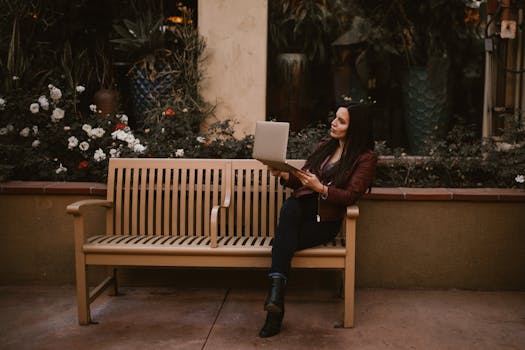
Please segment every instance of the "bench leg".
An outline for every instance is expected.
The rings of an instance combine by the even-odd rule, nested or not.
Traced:
[[[87,325],[91,323],[90,310],[89,291],[88,291],[85,261],[83,256],[77,256],[76,267],[76,280],[77,298],[78,316],[78,320],[80,325]]]
[[[354,295],[355,291],[354,280],[354,270],[353,266],[345,268],[344,285],[344,317],[343,328],[352,328],[354,325]]]
[[[354,231],[347,235],[346,250],[345,264],[344,277],[344,319],[343,326],[346,328],[352,328],[354,325],[354,314],[355,280],[355,231]]]
[[[112,280],[111,286],[109,291],[109,295],[114,296],[120,295],[119,294],[118,286],[117,273],[117,268],[111,267],[108,268],[108,273]]]

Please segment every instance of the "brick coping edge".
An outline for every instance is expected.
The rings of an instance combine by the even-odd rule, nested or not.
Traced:
[[[371,200],[412,200],[435,201],[455,200],[456,201],[525,201],[525,189],[497,188],[419,188],[397,187],[373,187],[370,193],[365,194],[363,198]],[[60,182],[38,181],[12,181],[8,182],[0,183],[0,194],[65,195],[77,195],[106,196],[106,184],[93,182]]]

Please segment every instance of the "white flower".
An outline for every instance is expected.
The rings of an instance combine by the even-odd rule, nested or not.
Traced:
[[[55,85],[49,84],[48,85],[48,89],[51,90],[54,86]]]
[[[32,103],[30,106],[29,111],[30,109],[31,113],[35,114],[39,112],[40,105],[37,103]]]
[[[64,128],[64,131],[70,131],[71,129],[71,127],[69,126],[64,126],[63,130]]]
[[[88,136],[90,136],[92,138],[100,138],[105,134],[105,130],[101,128],[93,128],[89,133],[88,131]]]
[[[100,148],[95,151],[94,156],[95,161],[98,162],[102,161],[106,159],[106,155],[102,149]]]
[[[161,131],[161,133],[165,133],[165,128],[162,128]]]
[[[39,130],[38,127],[39,126],[34,125],[32,128],[33,133],[35,136],[38,135]]]
[[[21,79],[17,76],[13,76],[12,79],[13,80],[15,81]]]
[[[91,131],[92,130],[92,126],[88,124],[83,124],[82,126],[82,130],[86,132],[87,133]]]
[[[115,131],[111,133],[113,139],[117,139],[121,141],[124,141],[128,135],[124,130],[120,129]]]
[[[80,143],[79,147],[81,151],[87,151],[89,148],[89,143],[85,141],[84,141]]]
[[[38,102],[42,108],[42,109],[47,110],[49,109],[49,102],[45,95],[43,95],[39,97]]]
[[[185,107],[182,111],[182,112],[187,113],[188,111],[187,107],[186,109]]]
[[[85,91],[85,87],[80,85],[77,85],[79,86],[75,86],[77,87],[75,88],[78,93],[81,93]]]
[[[200,143],[205,143],[206,141],[206,140],[204,137],[200,136],[199,136],[195,139]]]
[[[110,157],[114,158],[118,158],[120,156],[120,152],[116,149],[112,148],[111,150],[110,148],[109,154],[110,152]]]
[[[60,163],[60,166],[55,170],[56,174],[64,173],[67,172],[67,168],[62,165],[62,163]]]
[[[525,176],[520,174],[519,174],[515,177],[515,181],[521,184],[525,183]]]
[[[127,115],[122,115],[120,118],[120,120],[121,122],[126,124],[128,123],[128,119]]]
[[[519,147],[520,145],[515,143],[511,144],[512,143],[503,142],[499,142],[496,144],[496,148],[498,151],[502,151],[505,152],[510,151]]]
[[[40,141],[37,139],[32,142],[32,146],[33,148],[37,148],[40,144]]]
[[[139,143],[134,145],[133,149],[135,153],[143,153],[146,149],[147,148]]]
[[[59,108],[55,108],[52,113],[51,120],[56,123],[57,122],[62,119],[63,119],[65,115],[65,111],[63,109]]]
[[[149,133],[151,131],[149,130],[151,129],[148,128],[144,129],[145,134],[146,133]]]
[[[20,136],[24,137],[28,137],[30,133],[30,128],[26,127],[27,128],[22,129],[19,134],[20,134]]]
[[[127,134],[124,140],[126,142],[127,142],[129,147],[132,148],[138,142],[132,134]]]
[[[74,136],[72,136],[68,138],[68,148],[71,149],[75,148],[78,144],[79,143],[78,139]]]
[[[175,157],[183,157],[184,155],[184,149],[177,149],[175,155]]]
[[[0,128],[0,135],[4,135],[8,134],[8,130],[5,126],[4,128]]]
[[[97,110],[97,106],[95,104],[91,104],[89,107],[92,112],[96,112]]]
[[[6,127],[8,131],[9,132],[13,132],[14,130],[14,126],[12,124],[8,124]]]
[[[0,110],[3,110],[4,109],[6,104],[6,100],[2,98],[0,98]]]
[[[50,88],[50,96],[52,100],[56,102],[57,101],[62,97],[62,93],[60,89],[56,87],[52,86],[54,87]]]

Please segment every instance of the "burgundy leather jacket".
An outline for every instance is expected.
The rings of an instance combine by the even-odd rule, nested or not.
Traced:
[[[343,218],[346,212],[346,207],[355,203],[366,191],[370,187],[375,174],[377,159],[376,155],[372,150],[367,150],[360,155],[352,167],[345,173],[345,185],[342,187],[336,187],[329,181],[323,181],[323,184],[327,186],[328,190],[328,194],[326,197],[319,195],[318,213],[320,221],[335,221]],[[288,181],[283,181],[282,184],[287,187],[294,189],[293,196],[299,198],[305,195],[315,193],[314,191],[302,185],[297,177],[290,173]],[[321,178],[321,169],[311,169],[307,161],[302,170],[307,169]]]

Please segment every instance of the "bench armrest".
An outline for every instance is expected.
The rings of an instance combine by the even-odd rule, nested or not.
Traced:
[[[210,246],[215,249],[218,245],[218,218],[219,212],[221,208],[229,208],[231,201],[231,192],[232,188],[231,183],[231,168],[229,168],[226,174],[225,191],[223,201],[220,205],[217,205],[212,208],[210,216]]]
[[[359,209],[357,205],[351,205],[346,208],[346,213],[344,227],[344,233],[346,242],[347,252],[349,247],[355,247],[356,231],[356,227],[357,219],[359,215]]]
[[[347,218],[351,218],[356,219],[359,215],[359,208],[356,204],[349,206],[346,209],[346,214]]]
[[[100,206],[108,208],[112,208],[113,204],[112,202],[107,200],[92,199],[89,199],[85,200],[81,200],[68,205],[66,209],[67,213],[76,216],[82,215],[83,213],[84,208],[88,207],[89,206]]]
[[[230,197],[231,196],[227,195],[224,201],[221,205],[217,205],[213,207],[211,211],[210,222],[210,244],[212,248],[216,248],[218,245],[218,216],[221,208],[228,208],[230,205]]]
[[[85,208],[92,206],[97,206],[101,207],[110,208],[113,206],[113,202],[106,200],[88,199],[78,201],[71,204],[66,207],[66,212],[74,216],[74,230],[75,252],[78,257],[81,251],[81,248],[85,241],[85,223],[83,215]]]

